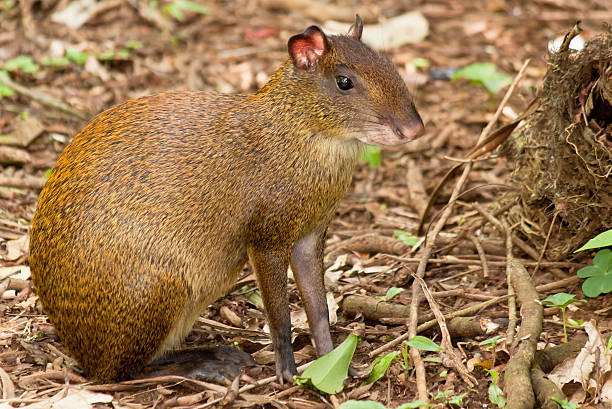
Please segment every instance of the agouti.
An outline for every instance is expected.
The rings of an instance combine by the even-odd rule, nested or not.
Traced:
[[[377,145],[402,144],[423,134],[423,125],[409,92],[393,64],[360,41],[362,26],[359,17],[346,36],[327,36],[315,25],[288,40],[289,59],[273,74],[269,82],[254,95],[226,95],[202,92],[169,92],[131,100],[99,114],[66,146],[41,194],[31,230],[30,262],[34,286],[50,319],[63,343],[88,376],[103,381],[124,379],[182,343],[202,309],[231,289],[248,258],[253,266],[263,298],[275,351],[277,378],[290,382],[297,373],[291,343],[291,328],[287,292],[287,268],[291,264],[319,356],[333,350],[323,281],[322,260],[326,230],[348,186],[363,143]]]

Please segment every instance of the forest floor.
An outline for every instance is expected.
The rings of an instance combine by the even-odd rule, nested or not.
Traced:
[[[349,313],[346,298],[377,302],[393,287],[406,289],[387,301],[398,306],[410,306],[413,280],[423,242],[414,249],[404,243],[417,236],[418,219],[432,191],[447,171],[475,145],[483,129],[492,118],[508,86],[495,93],[466,80],[451,81],[444,74],[473,63],[492,63],[498,71],[514,79],[526,60],[530,60],[518,87],[504,107],[494,129],[515,119],[529,104],[546,73],[549,41],[564,36],[577,20],[582,20],[582,38],[593,38],[612,17],[608,0],[539,0],[526,2],[508,0],[366,1],[341,0],[333,10],[272,0],[202,1],[210,13],[184,10],[181,17],[171,15],[178,2],[99,1],[90,12],[77,13],[62,21],[59,12],[72,2],[67,0],[13,1],[0,1],[0,70],[4,67],[19,90],[0,99],[0,136],[17,132],[25,142],[8,150],[13,163],[0,162],[0,378],[4,390],[0,407],[47,407],[63,398],[63,407],[190,407],[221,406],[220,397],[229,407],[324,408],[349,400],[375,400],[390,408],[419,399],[413,360],[402,357],[402,343],[375,354],[370,352],[409,332],[406,312],[380,317],[361,306]],[[415,10],[427,20],[430,31],[423,41],[386,49],[411,89],[426,128],[425,136],[410,144],[382,148],[379,167],[359,163],[351,187],[329,229],[325,264],[328,288],[339,308],[331,333],[336,345],[352,333],[361,337],[352,362],[366,377],[349,379],[343,391],[332,396],[303,386],[283,386],[268,380],[245,391],[244,387],[275,375],[273,351],[264,332],[265,316],[253,290],[257,287],[248,265],[239,283],[226,296],[207,307],[187,341],[187,345],[235,345],[252,354],[260,365],[248,369],[237,385],[221,386],[171,377],[105,385],[90,384],[69,368],[70,359],[30,286],[26,239],[46,175],[72,137],[100,111],[135,97],[170,90],[199,90],[245,94],[257,90],[287,57],[287,38],[313,24],[322,25],[333,16],[346,21],[360,5],[366,26]],[[468,314],[484,327],[471,333],[461,327],[450,330],[454,345],[474,382],[462,378],[456,369],[443,365],[435,352],[422,352],[429,399],[439,407],[496,408],[489,398],[490,375],[483,368],[503,373],[513,348],[506,341],[509,316],[506,237],[495,228],[495,220],[503,220],[499,199],[508,189],[509,164],[501,154],[492,154],[474,163],[461,195],[436,241],[424,278],[443,315],[490,300],[487,307]],[[539,260],[540,250],[517,237],[512,255],[524,264],[541,298],[563,291],[585,300],[576,271],[590,261],[589,253],[554,261]],[[566,316],[576,322],[594,320],[601,332],[612,330],[612,312],[609,294],[571,305]],[[296,316],[294,349],[298,366],[316,358],[307,328],[298,318],[303,310],[294,282],[290,280],[290,306]],[[560,309],[546,307],[538,350],[564,343]],[[367,371],[375,356],[401,351],[380,380],[366,384]],[[457,181],[453,179],[442,188],[426,223],[436,223]],[[419,305],[419,324],[433,319],[429,303],[423,298]],[[420,333],[441,344],[438,325]],[[585,333],[581,327],[568,328],[569,340]],[[65,387],[66,383],[84,386],[79,394]],[[4,65],[20,56],[19,69]],[[70,394],[78,395],[73,402],[65,399]],[[490,343],[480,343],[500,335]]]

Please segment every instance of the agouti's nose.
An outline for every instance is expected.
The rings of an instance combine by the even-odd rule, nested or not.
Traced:
[[[418,138],[424,134],[424,125],[420,117],[418,116],[407,123],[396,122],[394,129],[394,131],[400,138],[404,139],[413,140]]]

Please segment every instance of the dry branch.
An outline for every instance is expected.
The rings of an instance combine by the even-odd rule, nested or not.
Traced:
[[[522,323],[517,335],[518,343],[511,355],[504,372],[504,392],[507,399],[507,409],[530,409],[534,407],[535,403],[534,391],[531,382],[530,369],[533,363],[538,339],[542,330],[543,308],[529,274],[522,264],[516,261],[510,261],[511,273],[511,284],[515,289],[517,300],[521,306],[521,313]]]

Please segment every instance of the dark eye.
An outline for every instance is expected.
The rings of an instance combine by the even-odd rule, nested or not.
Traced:
[[[337,76],[336,78],[336,82],[339,89],[345,91],[349,90],[349,89],[353,88],[353,84],[351,79],[345,76]]]

